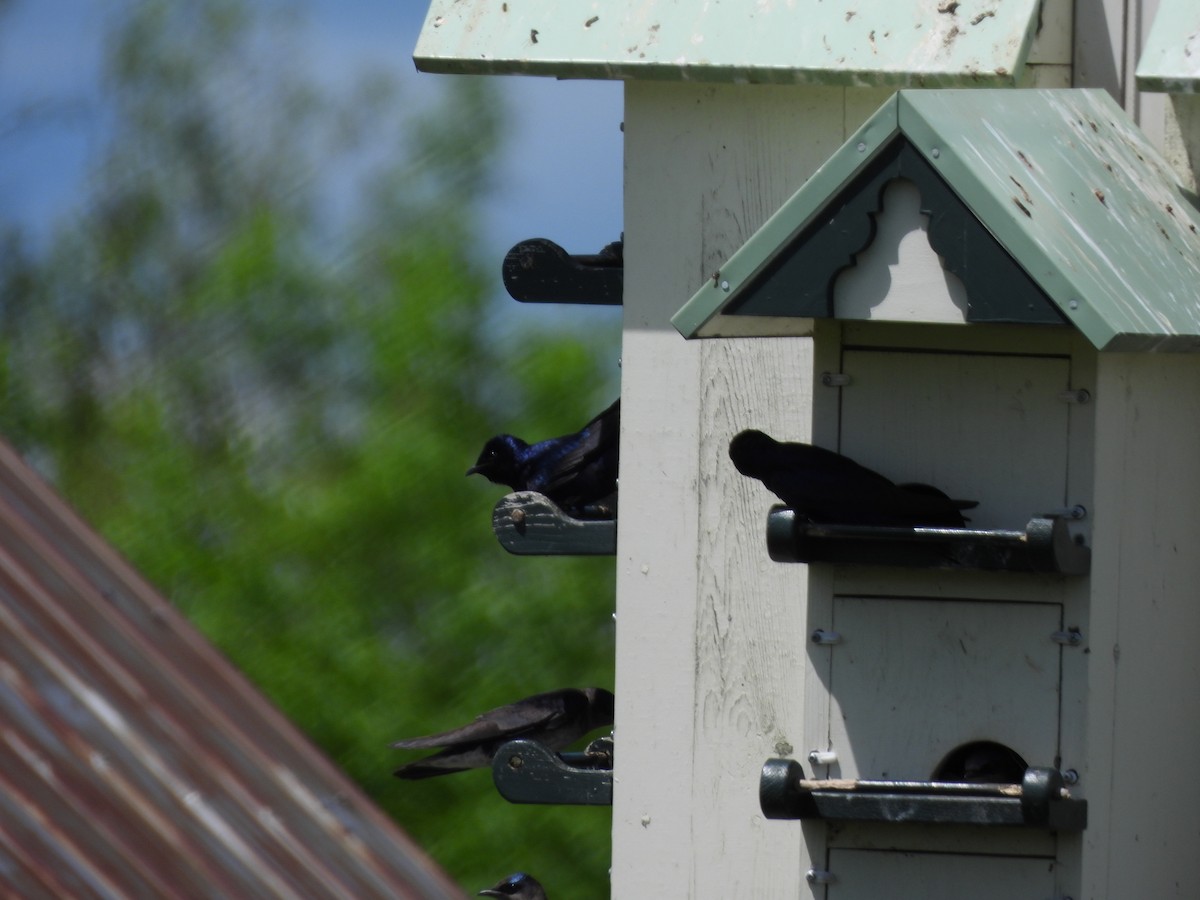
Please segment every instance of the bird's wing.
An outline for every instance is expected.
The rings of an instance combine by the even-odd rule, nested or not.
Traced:
[[[620,406],[620,398],[618,397],[609,407],[596,415],[583,426],[579,431],[586,431],[599,424],[603,427],[614,426],[619,426]]]
[[[896,485],[907,492],[942,500],[948,507],[957,510],[969,510],[978,506],[979,501],[958,499],[952,498],[943,491],[931,485],[920,483],[913,482]]]
[[[895,489],[893,483],[884,476],[841,455],[818,447],[799,443],[781,445],[762,468],[758,476],[766,487],[790,505],[823,521],[838,521],[843,516],[853,516],[853,511],[863,506],[870,507],[878,498]]]
[[[602,462],[612,467],[615,476],[619,446],[619,431],[620,399],[589,421],[575,436],[575,440],[557,439],[559,446],[557,455],[544,461],[544,480],[538,488],[543,494],[552,495],[560,489],[570,486],[571,481],[583,470],[594,463]]]
[[[483,713],[466,725],[441,733],[394,742],[391,746],[397,749],[425,749],[493,740],[502,737],[518,735],[529,731],[552,726],[564,713],[567,695],[576,689],[565,689],[537,695]]]
[[[773,475],[815,477],[852,480],[856,483],[869,483],[876,480],[880,485],[893,483],[882,475],[834,451],[803,442],[780,442],[757,430],[748,430],[738,434],[730,443],[729,454],[736,468],[743,474],[766,482]]]
[[[881,487],[885,485],[892,486],[893,482],[880,473],[836,452],[808,444],[793,444],[786,445],[789,451],[788,462],[816,475],[847,479],[862,485],[875,484]]]

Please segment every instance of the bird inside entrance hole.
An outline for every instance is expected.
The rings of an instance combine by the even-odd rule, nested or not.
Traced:
[[[1012,749],[998,742],[984,740],[965,743],[949,752],[936,767],[932,775],[932,781],[980,784],[1019,784],[1023,781],[1027,767],[1026,761]]]

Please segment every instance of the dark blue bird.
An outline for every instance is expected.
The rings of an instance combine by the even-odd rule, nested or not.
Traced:
[[[562,750],[597,728],[612,726],[614,719],[614,698],[612,692],[599,688],[562,689],[535,695],[481,714],[468,724],[442,733],[394,742],[392,746],[399,749],[419,749],[444,748],[440,752],[400,767],[393,772],[397,777],[412,780],[489,766],[494,755],[505,742],[517,739],[531,739],[554,751]]]
[[[477,896],[516,898],[516,900],[547,900],[547,896],[541,884],[535,878],[525,873],[517,872],[492,887],[479,892]]]
[[[467,471],[467,475],[480,474],[494,483],[506,485],[517,491],[535,491],[547,497],[568,514],[577,518],[614,518],[616,510],[619,441],[620,399],[591,420],[578,432],[530,444],[507,433],[491,438],[485,445],[476,463]]]
[[[807,444],[779,442],[758,430],[747,430],[736,435],[730,443],[729,456],[740,473],[759,480],[788,506],[809,520],[817,523],[907,527],[961,527],[966,521],[961,511],[978,505],[975,501],[954,500],[935,487],[922,484],[895,484],[884,476],[837,453]]]

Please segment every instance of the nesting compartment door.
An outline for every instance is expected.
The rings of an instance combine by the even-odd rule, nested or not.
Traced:
[[[1058,752],[1059,730],[1060,647],[1051,636],[1061,628],[1061,605],[1048,603],[961,601],[835,596],[833,627],[843,640],[830,649],[830,745],[838,754],[841,778],[929,781],[937,764],[952,750],[965,743],[984,740],[999,742],[1019,753],[1030,766],[1053,765]]]
[[[850,590],[834,590],[831,627],[844,638],[829,654],[830,746],[839,754],[840,777],[894,780],[928,780],[938,762],[954,748],[972,741],[995,741],[1013,749],[1031,766],[1054,765],[1059,745],[1060,646],[1051,637],[1063,628],[1061,604],[1026,602],[1017,582],[1010,602],[924,597],[909,583],[904,596],[857,596]],[[1031,517],[1068,505],[1070,358],[1064,355],[875,349],[851,346],[843,349],[842,365],[851,382],[841,390],[840,451],[897,481],[929,483],[957,498],[980,501],[968,514],[970,527],[1021,529]]]
[[[829,854],[830,868],[836,879],[829,887],[826,896],[830,900],[1008,900],[1015,898],[1050,898],[1056,896],[1055,860],[1049,858],[968,855],[933,853],[908,853],[847,849],[832,849]]]
[[[1070,386],[1070,360],[1064,356],[847,349],[843,351],[842,368],[852,381],[841,391],[840,452],[898,482],[921,482],[934,485],[956,498],[979,501],[979,507],[967,513],[974,528],[1022,529],[1031,517],[1066,505],[1069,404],[1063,400]]]

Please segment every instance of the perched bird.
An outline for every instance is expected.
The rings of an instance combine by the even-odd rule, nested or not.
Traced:
[[[815,523],[918,527],[960,527],[967,521],[961,511],[976,506],[977,502],[952,499],[935,487],[922,484],[895,484],[884,476],[837,453],[807,444],[779,442],[758,430],[747,430],[736,435],[730,443],[729,456],[740,473],[760,480],[788,506]]]
[[[935,769],[932,777],[934,781],[966,783],[977,783],[1018,784],[1022,782],[1028,766],[1025,760],[1011,748],[997,742],[984,740],[970,742],[956,748],[946,755]]]
[[[541,884],[534,878],[526,873],[518,872],[501,881],[492,887],[478,892],[478,896],[517,898],[517,900],[547,900],[547,896]]]
[[[442,733],[394,742],[392,746],[398,749],[419,749],[444,748],[440,752],[397,768],[393,774],[402,779],[418,779],[489,766],[497,750],[507,741],[524,738],[535,740],[554,752],[565,748],[595,729],[612,725],[614,718],[614,698],[612,692],[599,688],[562,689],[535,695],[484,713],[467,725]]]
[[[567,513],[578,518],[614,518],[617,493],[620,399],[592,419],[579,432],[541,441],[532,445],[509,434],[498,435],[488,440],[475,464],[467,470],[467,475],[480,474],[494,483],[506,485],[517,491],[536,491],[546,496]]]

